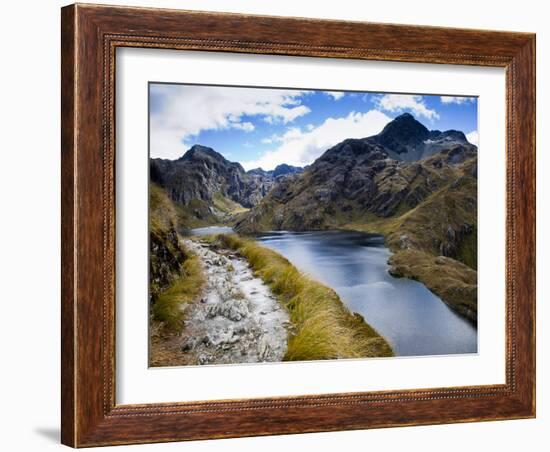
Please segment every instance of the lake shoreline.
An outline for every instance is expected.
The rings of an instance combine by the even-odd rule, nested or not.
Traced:
[[[228,235],[221,234],[212,239],[222,247],[231,249],[247,259],[254,271],[273,291],[288,310],[294,330],[289,339],[285,361],[297,361],[350,358],[386,357],[394,356],[393,350],[387,340],[374,329],[361,314],[351,312],[333,289],[304,274],[282,255],[260,244],[255,240],[243,238],[234,234]]]
[[[477,271],[458,260],[424,250],[414,245],[414,241],[410,235],[398,229],[394,231],[388,230],[386,226],[378,222],[373,225],[366,225],[362,228],[356,225],[341,230],[383,235],[386,246],[393,252],[388,261],[390,275],[397,278],[406,278],[420,282],[441,299],[446,305],[472,325],[477,328]]]
[[[375,227],[369,226],[362,228],[356,226],[348,227],[344,227],[328,229],[259,231],[253,234],[243,234],[244,236],[257,237],[265,234],[286,232],[297,234],[343,232],[355,232],[383,238],[385,246],[393,252],[388,261],[389,266],[388,273],[395,278],[405,278],[422,283],[444,303],[455,312],[477,328],[477,272],[461,262],[444,256],[436,256],[421,250],[411,249],[410,243],[387,238],[389,234],[380,231]],[[450,280],[454,280],[452,284],[443,283]],[[240,234],[237,230],[233,232]],[[401,238],[406,236],[402,234]]]
[[[389,339],[398,355],[420,355],[469,353],[477,351],[477,331],[473,325],[449,307],[447,303],[420,281],[414,278],[397,278],[390,274],[393,252],[386,244],[382,234],[343,230],[307,231],[288,232],[276,231],[270,233],[265,233],[255,236],[263,246],[267,244],[262,239],[274,240],[272,249],[282,252],[284,256],[300,268],[311,273],[325,284],[334,289],[343,297],[351,310],[360,313],[385,337]],[[348,273],[353,281],[350,288],[344,287],[349,283],[340,281],[334,276],[340,273]],[[337,252],[334,258],[339,261],[332,263],[333,257],[326,257],[327,263],[322,263],[329,249]],[[441,346],[429,343],[428,337],[434,334]],[[344,236],[344,248],[341,255],[338,242]],[[355,259],[362,260],[361,264],[355,265],[349,261]],[[420,312],[424,312],[425,320],[416,318]],[[324,243],[320,249],[316,250],[319,240]],[[324,274],[321,270],[324,265],[328,265],[328,269]],[[449,332],[444,331],[443,325],[448,326]],[[397,324],[404,332],[396,331]],[[302,256],[312,252],[308,259]],[[347,249],[352,253],[349,257]],[[453,334],[457,336],[455,341]]]
[[[349,235],[353,237],[352,242],[360,244],[359,250],[367,243],[367,249],[387,249],[387,254],[377,259],[376,266],[379,273],[377,279],[398,288],[407,287],[414,296],[407,293],[405,289],[400,289],[401,299],[393,300],[392,292],[386,292],[376,289],[370,297],[381,298],[378,302],[369,301],[368,304],[378,305],[378,309],[369,308],[365,311],[362,293],[357,294],[351,289],[339,288],[338,284],[322,278],[321,282],[336,290],[340,296],[344,295],[347,300],[346,304],[351,311],[361,315],[380,332],[382,336],[389,340],[397,355],[414,356],[441,354],[471,353],[477,351],[477,329],[475,323],[462,315],[442,297],[413,273],[396,274],[396,255],[400,258],[402,253],[395,253],[393,247],[388,246],[385,235],[377,232],[352,230],[343,228],[329,230],[305,231],[280,231],[262,232],[248,237],[265,246],[264,239],[276,236],[291,236],[302,241],[313,236],[325,237],[329,242],[338,241],[338,237]],[[414,318],[423,311],[429,320],[431,315],[436,315],[434,324],[416,319],[415,323],[409,319],[397,320],[407,311],[409,317]],[[299,268],[308,272],[307,265],[300,265],[300,253],[290,256],[283,252],[283,255]],[[427,337],[436,333],[436,342],[442,342],[441,346],[427,343]],[[386,304],[394,306],[396,313],[388,314]],[[401,333],[394,330],[400,322],[405,332]],[[362,272],[367,263],[361,267],[353,269],[353,272]],[[449,333],[442,331],[442,325],[448,325]],[[330,272],[337,273],[342,270],[334,267]],[[224,229],[228,232],[234,232],[227,225]],[[453,343],[453,334],[457,335],[456,343]],[[270,247],[274,250],[280,252],[285,250]],[[403,267],[398,267],[399,271],[403,271]],[[410,337],[406,341],[401,337]],[[318,275],[312,274],[319,281]],[[396,317],[388,320],[387,316]],[[359,287],[363,281],[358,281]],[[389,303],[383,303],[388,298]],[[424,334],[418,334],[419,329]],[[439,260],[446,260],[443,256]]]

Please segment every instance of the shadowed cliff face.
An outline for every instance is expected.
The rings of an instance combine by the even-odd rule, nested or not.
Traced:
[[[185,249],[180,244],[176,230],[177,224],[177,214],[172,204],[163,190],[153,184],[150,189],[150,211],[149,224],[150,238],[149,261],[150,285],[150,303],[154,302],[159,294],[173,283],[181,274],[182,266],[189,256]]]
[[[245,207],[252,207],[269,191],[272,181],[267,177],[261,174],[247,175],[239,163],[230,162],[211,148],[195,145],[179,159],[174,161],[157,159],[150,159],[150,172],[151,180],[163,187],[174,201],[183,205],[188,205],[192,200],[212,201],[216,193],[220,194]]]

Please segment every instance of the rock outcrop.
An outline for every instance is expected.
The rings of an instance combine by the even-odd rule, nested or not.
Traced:
[[[182,267],[188,257],[187,252],[180,244],[176,228],[176,215],[173,206],[162,189],[153,185],[150,192],[150,228],[149,252],[150,304],[154,302],[159,293],[168,288],[181,274]]]

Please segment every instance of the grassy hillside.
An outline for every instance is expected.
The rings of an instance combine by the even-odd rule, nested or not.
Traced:
[[[191,201],[185,206],[171,201],[164,189],[154,183],[150,183],[150,209],[151,221],[165,221],[168,217],[178,232],[182,232],[188,229],[203,227],[208,226],[229,224],[233,222],[236,216],[248,212],[246,208],[219,193],[215,194],[211,203],[203,200],[195,199]]]
[[[447,305],[473,323],[477,323],[477,272],[464,264],[454,259],[442,256],[436,256],[423,252],[411,249],[397,251],[390,259],[390,274],[396,277],[405,277],[420,281],[433,292],[439,296]]]
[[[435,255],[449,254],[456,259],[458,254],[464,259],[464,263],[475,269],[477,265],[476,254],[472,252],[472,241],[462,240],[468,238],[475,238],[475,229],[477,222],[477,182],[473,177],[463,176],[433,193],[417,206],[393,217],[387,218],[373,218],[369,221],[364,223],[350,223],[346,226],[350,228],[382,233],[386,238],[386,243],[393,249],[412,248]]]
[[[277,253],[259,245],[253,240],[243,238],[236,235],[220,235],[218,238],[220,246],[235,250],[248,260],[253,269],[275,293],[289,312],[295,330],[289,339],[285,360],[315,360],[337,358],[383,357],[393,355],[390,345],[358,314],[353,314],[348,310],[334,291],[301,273],[286,259]]]
[[[375,220],[367,223],[351,223],[344,226],[349,229],[380,233],[385,236],[387,245],[393,252],[389,262],[391,266],[390,273],[395,276],[402,276],[419,280],[446,302],[449,306],[474,323],[477,319],[477,180],[470,175],[466,174],[429,196],[424,202],[396,217]]]

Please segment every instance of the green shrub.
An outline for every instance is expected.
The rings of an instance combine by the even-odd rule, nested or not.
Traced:
[[[202,267],[199,258],[195,255],[190,254],[182,266],[181,276],[168,288],[159,294],[152,307],[153,320],[157,322],[161,322],[164,329],[168,331],[174,331],[181,328],[184,317],[185,304],[193,302],[198,296],[205,282]]]

